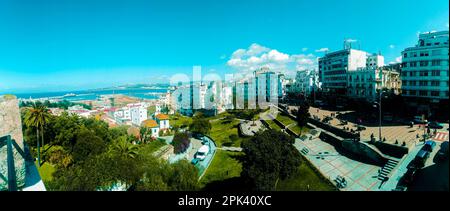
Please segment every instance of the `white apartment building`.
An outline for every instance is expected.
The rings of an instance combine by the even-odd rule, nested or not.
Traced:
[[[320,85],[317,71],[313,69],[314,70],[305,70],[297,71],[296,74],[295,80],[291,86],[291,92],[296,93],[303,93],[307,95],[309,95],[315,90],[319,89]]]
[[[427,102],[434,103],[438,103],[442,100],[449,99],[449,31],[442,31],[438,32],[432,32],[424,33],[419,35],[417,44],[413,47],[406,48],[402,53],[402,77],[403,83],[402,87],[403,91],[403,95],[411,100],[416,101],[417,106],[421,106],[428,107]]]
[[[377,101],[379,96],[378,95],[380,89],[391,91],[395,94],[400,94],[401,90],[401,82],[399,70],[396,66],[389,66],[379,67],[373,66],[371,67],[361,68],[355,71],[349,71],[347,74],[347,96],[351,98],[362,99],[370,102]]]
[[[143,121],[148,119],[147,112],[148,104],[144,102],[140,102],[142,103],[130,104],[126,106],[116,110],[113,115],[117,122],[125,123],[127,123],[140,126]]]
[[[326,54],[324,57],[319,58],[319,79],[322,83],[322,87],[325,92],[331,92],[337,94],[345,94],[345,90],[347,82],[347,71],[354,70],[358,68],[366,66],[366,61],[367,53],[363,51],[352,49],[346,49]]]
[[[342,50],[337,51],[329,53],[319,59],[319,80],[322,84],[322,91],[334,93],[332,94],[344,95],[346,94],[347,78],[347,73],[351,71],[355,71],[359,68],[372,67],[379,67],[384,66],[384,57],[379,54],[370,54],[364,51],[353,49],[349,47]]]

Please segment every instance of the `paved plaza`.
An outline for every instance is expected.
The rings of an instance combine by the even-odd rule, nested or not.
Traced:
[[[396,140],[400,146],[404,142],[410,148],[414,146],[419,142],[426,130],[424,130],[423,126],[418,125],[414,125],[412,128],[408,125],[383,125],[381,130],[382,134],[382,138],[386,138],[386,143],[396,144]],[[379,126],[364,126],[366,129],[360,132],[362,140],[369,140],[372,133],[377,141],[379,138]],[[319,109],[315,107],[310,107],[310,112],[311,116],[316,116],[322,119],[327,116],[331,116],[332,114],[336,114],[337,112]],[[357,124],[349,121],[346,125],[342,125],[340,119],[334,118],[328,123],[336,127],[343,129],[343,127],[352,129],[356,131],[357,128]],[[448,140],[448,133],[444,132],[448,128],[448,124],[444,124],[444,129],[436,131],[439,139]],[[346,114],[352,111],[341,111],[340,114]]]
[[[346,191],[376,191],[380,190],[381,181],[377,179],[378,172],[382,167],[362,162],[351,159],[341,154],[331,145],[318,139],[301,141],[300,139],[296,139],[294,146],[318,169],[321,173],[336,185],[335,179],[339,176],[343,177],[347,182],[347,186],[339,190]],[[303,153],[304,150],[307,149],[308,153]]]

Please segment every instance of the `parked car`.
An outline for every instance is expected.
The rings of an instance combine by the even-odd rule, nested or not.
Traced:
[[[447,159],[449,154],[449,146],[448,142],[445,142],[441,144],[441,148],[440,149],[437,153],[437,156],[440,161]]]
[[[359,125],[357,127],[357,131],[362,131],[367,129],[363,126]]]
[[[426,140],[424,147],[423,145],[422,150],[425,150],[431,153],[436,145],[436,142],[432,141],[433,140],[428,140],[427,142]]]
[[[443,125],[435,121],[431,121],[433,122],[429,122],[427,126],[428,127],[432,129],[443,129],[444,127]]]
[[[194,166],[195,165],[200,161],[196,158],[195,158],[194,159],[193,158],[191,162]]]
[[[198,150],[196,154],[196,158],[200,160],[204,160],[208,154],[209,152],[209,146],[205,145],[201,146],[199,150]]]
[[[421,116],[414,116],[413,122],[416,124],[426,124],[427,122],[428,121]]]
[[[193,133],[192,136],[193,137],[196,139],[203,140],[201,139],[205,136],[203,134],[197,133]]]
[[[421,149],[417,154],[414,160],[415,165],[416,167],[421,168],[425,165],[426,160],[429,158],[430,154],[430,152],[424,149]]]

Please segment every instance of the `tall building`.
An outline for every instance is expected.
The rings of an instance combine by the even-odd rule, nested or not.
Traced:
[[[347,86],[347,72],[352,71],[369,66],[373,66],[378,67],[384,65],[384,57],[378,54],[374,55],[368,53],[364,51],[353,49],[348,47],[348,48],[341,50],[329,53],[319,59],[318,66],[319,64],[319,80],[322,84],[322,88],[324,92],[328,92],[339,95],[345,95]]]
[[[413,47],[406,48],[402,53],[402,93],[408,100],[411,106],[417,108],[419,112],[429,115],[433,107],[438,107],[439,102],[446,100],[448,103],[449,93],[449,31],[441,31],[439,32],[432,32],[424,33],[419,35],[417,44]]]

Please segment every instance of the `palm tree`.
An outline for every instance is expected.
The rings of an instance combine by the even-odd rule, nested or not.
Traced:
[[[127,137],[125,136],[121,136],[112,147],[113,152],[117,153],[118,155],[123,156],[127,158],[136,158],[134,157],[138,154],[138,150],[137,146],[132,144],[127,141]]]
[[[41,165],[40,154],[40,145],[39,136],[41,136],[42,144],[44,144],[44,127],[48,122],[51,116],[47,108],[47,107],[42,104],[38,103],[33,103],[31,108],[28,108],[27,112],[26,112],[24,120],[27,127],[32,127],[36,129],[37,143],[37,147],[38,163],[39,167]]]

